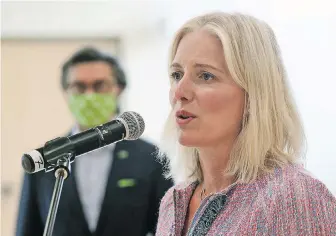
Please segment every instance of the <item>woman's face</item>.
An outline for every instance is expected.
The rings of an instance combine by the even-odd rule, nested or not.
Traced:
[[[176,122],[179,132],[179,141],[183,146],[200,147],[204,147],[221,144],[225,142],[234,140],[240,131],[242,118],[244,110],[244,105],[245,97],[243,89],[238,86],[233,80],[229,74],[223,52],[223,48],[219,39],[213,35],[204,30],[200,30],[186,34],[180,42],[177,51],[170,68],[171,85],[170,94],[170,100],[176,117]]]

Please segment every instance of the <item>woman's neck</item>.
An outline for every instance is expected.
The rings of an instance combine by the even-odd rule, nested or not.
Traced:
[[[199,149],[199,155],[203,176],[203,183],[201,183],[201,188],[205,190],[205,194],[208,195],[212,193],[218,192],[224,189],[233,183],[233,177],[227,176],[225,174],[225,170],[227,169],[227,165],[229,160],[230,152],[233,145],[222,146],[215,148],[214,147],[210,148],[203,148]]]

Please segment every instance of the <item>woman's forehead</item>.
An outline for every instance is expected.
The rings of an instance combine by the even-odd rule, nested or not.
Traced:
[[[205,30],[199,30],[186,34],[181,40],[178,46],[177,45],[177,50],[173,60],[172,64],[178,64],[182,66],[187,64],[191,65],[210,65],[219,69],[224,69],[226,64],[222,45],[220,41],[217,37]]]

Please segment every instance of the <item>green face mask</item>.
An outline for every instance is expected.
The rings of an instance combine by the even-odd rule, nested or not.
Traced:
[[[96,126],[107,122],[111,119],[113,114],[116,112],[117,104],[116,97],[111,94],[104,94],[92,93],[94,94],[89,94],[71,95],[69,99],[69,105],[70,109],[77,121],[80,125],[87,128],[91,128]]]

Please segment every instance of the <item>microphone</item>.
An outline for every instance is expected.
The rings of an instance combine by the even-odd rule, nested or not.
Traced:
[[[22,168],[28,173],[35,173],[44,170],[47,172],[53,170],[56,166],[59,159],[66,157],[70,158],[70,164],[78,156],[113,143],[124,140],[136,140],[144,133],[145,125],[143,118],[136,112],[129,111],[122,114],[115,119],[109,122],[98,126],[77,134],[65,137],[59,137],[46,142],[44,146],[23,154],[22,159]]]

